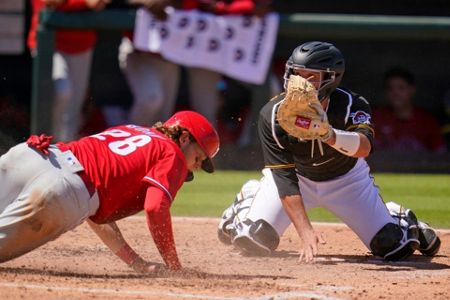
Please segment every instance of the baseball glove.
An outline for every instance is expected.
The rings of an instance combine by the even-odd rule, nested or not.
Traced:
[[[296,75],[290,75],[287,86],[285,99],[281,103],[277,115],[277,119],[281,127],[289,134],[301,140],[313,140],[314,146],[314,140],[318,140],[321,153],[323,154],[321,142],[327,140],[331,135],[331,126],[329,125],[327,116],[318,98],[318,93],[313,84],[303,77]]]

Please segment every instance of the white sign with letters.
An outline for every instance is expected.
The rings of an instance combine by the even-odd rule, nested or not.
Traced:
[[[270,64],[278,30],[279,16],[275,13],[268,14],[264,17],[234,15],[220,16],[193,10],[169,10],[169,18],[163,22],[156,19],[146,9],[140,8],[137,13],[134,35],[134,45],[137,50],[159,53],[165,58],[177,64],[192,67],[200,67],[213,70],[239,80],[251,83],[260,84],[264,82]]]

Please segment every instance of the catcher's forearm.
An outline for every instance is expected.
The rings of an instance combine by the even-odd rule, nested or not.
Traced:
[[[123,237],[116,223],[112,222],[107,224],[97,224],[91,221],[92,220],[87,220],[88,223],[94,232],[95,232],[108,248],[122,260],[129,265],[133,264],[139,257],[136,253],[128,244]]]
[[[291,196],[286,196],[281,199],[284,208],[289,217],[294,225],[299,236],[302,237],[303,230],[311,230],[312,226],[308,217],[306,213],[306,210],[304,206],[303,201],[300,195],[293,195]]]
[[[367,157],[370,153],[371,149],[371,145],[368,138],[364,135],[360,133],[355,132],[332,129],[332,133],[329,139],[325,141],[328,145],[332,147],[338,151],[348,156],[359,158],[360,157]]]

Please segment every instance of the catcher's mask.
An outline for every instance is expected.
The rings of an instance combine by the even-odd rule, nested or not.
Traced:
[[[197,112],[189,111],[181,111],[176,113],[163,124],[167,127],[176,126],[180,126],[188,130],[192,136],[206,155],[207,157],[202,163],[202,169],[209,173],[214,172],[214,166],[211,159],[216,155],[219,150],[219,145],[220,143],[218,134],[210,122],[203,116]]]
[[[322,74],[322,79],[318,87],[318,97],[320,101],[322,101],[329,97],[331,93],[335,90],[340,83],[345,70],[345,62],[342,53],[333,45],[327,42],[314,41],[310,42],[307,42],[295,48],[290,57],[286,63],[284,78],[284,88],[287,89],[287,82],[291,74],[298,74],[300,70],[320,71]]]

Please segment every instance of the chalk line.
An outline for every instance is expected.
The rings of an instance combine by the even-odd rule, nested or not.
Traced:
[[[70,286],[50,285],[46,284],[26,283],[22,283],[0,282],[0,287],[11,288],[22,288],[38,290],[49,290],[65,292],[71,292],[90,293],[98,295],[103,294],[126,295],[147,296],[162,296],[189,299],[223,300],[282,300],[296,298],[311,298],[325,300],[342,300],[339,298],[327,296],[314,291],[294,291],[256,296],[237,297],[229,296],[218,296],[202,294],[184,293],[166,292],[155,290],[121,289],[116,288],[112,289],[106,288],[94,288]]]

